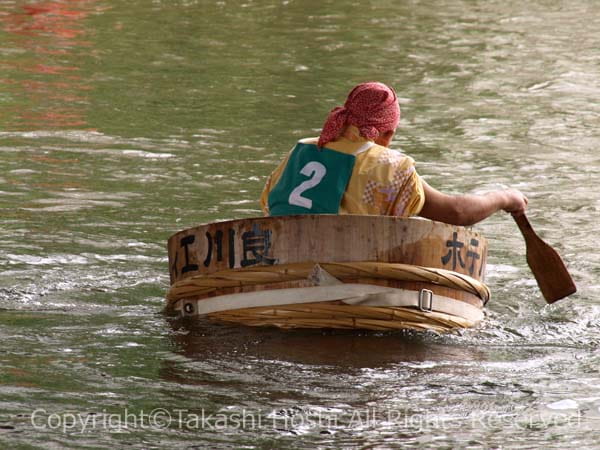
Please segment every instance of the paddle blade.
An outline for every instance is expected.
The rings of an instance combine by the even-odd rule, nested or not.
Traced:
[[[553,303],[563,298],[576,292],[576,286],[565,265],[558,253],[541,239],[537,235],[525,215],[522,215],[514,218],[518,225],[525,239],[526,247],[526,258],[529,266],[547,303]]]

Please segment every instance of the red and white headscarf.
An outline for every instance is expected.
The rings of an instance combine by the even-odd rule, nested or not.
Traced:
[[[318,146],[323,147],[328,143],[339,138],[348,125],[355,125],[359,130],[361,135],[370,140],[376,140],[381,133],[395,130],[399,124],[400,116],[400,110],[395,91],[381,82],[366,82],[358,85],[351,91],[343,107],[336,107],[328,115],[319,138]]]

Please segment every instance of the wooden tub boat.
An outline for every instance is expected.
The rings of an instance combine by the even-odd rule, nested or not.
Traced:
[[[417,218],[406,219],[382,216],[336,215],[299,215],[235,220],[203,225],[178,232],[167,241],[171,287],[167,295],[167,310],[177,312],[183,316],[204,316],[212,319],[255,326],[275,326],[283,328],[342,328],[380,330],[403,329],[430,330],[440,332],[472,327],[482,320],[484,306],[491,295],[484,283],[488,243],[482,235],[469,229]]]

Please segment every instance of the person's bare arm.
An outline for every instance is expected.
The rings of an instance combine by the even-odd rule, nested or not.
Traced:
[[[462,195],[447,195],[433,188],[423,181],[425,196],[425,203],[419,215],[426,218],[451,224],[465,226],[472,225],[488,217],[498,211],[503,210],[517,216],[524,213],[527,205],[527,199],[520,191],[512,189],[494,191],[483,195],[468,194]]]

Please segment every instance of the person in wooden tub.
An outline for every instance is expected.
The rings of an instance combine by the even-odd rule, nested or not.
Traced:
[[[180,232],[169,239],[171,278],[168,305],[185,316],[194,316],[255,326],[275,326],[283,328],[330,328],[382,330],[413,329],[440,332],[473,327],[483,319],[483,309],[491,294],[484,283],[487,244],[483,236],[459,226],[473,224],[502,209],[515,214],[523,214],[527,204],[526,196],[515,190],[498,190],[485,195],[446,195],[429,186],[417,173],[413,159],[388,148],[399,122],[400,110],[395,92],[380,82],[369,82],[357,86],[350,93],[344,106],[331,110],[319,138],[301,139],[267,181],[261,197],[261,206],[268,217],[244,219],[207,224]],[[418,215],[434,221],[429,222],[407,218]],[[360,245],[348,245],[347,239],[356,239]],[[338,233],[342,224],[348,228],[346,233]]]
[[[399,124],[400,110],[395,91],[381,82],[368,82],[357,85],[350,93],[343,107],[336,107],[329,113],[319,137],[300,140],[292,150],[268,178],[260,199],[265,215],[278,216],[300,214],[354,214],[408,217],[418,215],[425,218],[455,225],[471,226],[502,209],[516,216],[524,214],[528,199],[516,189],[497,190],[481,195],[447,195],[428,185],[416,172],[414,159],[388,148]]]
[[[319,137],[300,140],[269,178],[261,197],[261,205],[267,217],[241,219],[206,224],[178,232],[168,242],[171,285],[167,298],[167,309],[178,311],[184,317],[204,317],[212,320],[256,326],[276,326],[282,328],[318,328],[384,330],[410,329],[443,332],[474,327],[484,318],[483,309],[490,297],[489,289],[484,283],[488,241],[478,233],[465,228],[502,209],[513,214],[521,230],[531,244],[539,267],[543,269],[552,302],[576,291],[567,271],[546,270],[548,260],[558,265],[560,257],[534,234],[525,215],[528,199],[515,189],[499,190],[483,195],[446,195],[429,186],[416,172],[413,159],[388,148],[399,122],[400,111],[395,92],[382,83],[370,82],[356,86],[350,93],[344,106],[331,110]],[[548,251],[542,251],[542,243],[556,255],[548,258]],[[410,219],[418,215],[432,221]],[[554,279],[561,281],[557,292]]]

